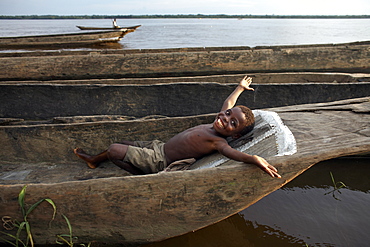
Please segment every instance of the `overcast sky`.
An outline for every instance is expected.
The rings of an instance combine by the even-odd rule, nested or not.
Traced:
[[[0,0],[0,15],[45,15],[49,14],[56,15],[125,15],[156,14],[250,14],[263,15],[267,14],[286,15],[370,15],[370,0],[267,0],[166,0]]]

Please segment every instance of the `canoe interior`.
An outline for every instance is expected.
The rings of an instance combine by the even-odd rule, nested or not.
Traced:
[[[23,182],[41,182],[48,183],[72,180],[80,180],[97,177],[112,176],[111,169],[118,174],[129,175],[108,162],[101,167],[108,169],[86,169],[86,165],[73,154],[73,148],[81,147],[90,153],[98,153],[107,148],[110,144],[124,140],[149,140],[158,139],[165,141],[184,130],[196,125],[210,123],[214,120],[215,114],[203,114],[205,115],[183,116],[177,117],[149,116],[140,118],[107,115],[103,116],[58,117],[51,122],[37,121],[33,122],[27,121],[19,121],[12,119],[2,119],[7,121],[0,125],[0,143],[3,147],[0,154],[2,172],[30,170],[47,169],[51,176],[30,176]],[[351,118],[345,120],[333,120],[345,118],[348,113],[366,119],[369,105],[368,98],[361,98],[357,101],[350,99],[351,104],[344,105],[340,103],[325,103],[289,106],[281,108],[270,108],[279,113],[299,141],[303,142],[310,131],[305,131],[304,122],[297,126],[289,126],[289,119],[294,117],[296,123],[301,115],[303,120],[311,116],[316,120],[323,111],[323,120],[320,126],[333,125],[339,121],[350,125]],[[53,172],[58,174],[63,167],[71,167],[70,173],[77,176],[54,177]],[[364,119],[355,120],[360,122],[357,132],[366,134],[369,129]],[[328,127],[322,127],[322,130],[314,130],[325,136]],[[334,126],[329,134],[336,136]],[[3,178],[13,175],[9,174],[1,174]],[[315,149],[318,145],[313,143],[311,149]],[[332,122],[325,122],[328,118],[333,118]],[[11,179],[5,179],[6,181],[11,183]]]
[[[121,139],[140,140],[160,139],[164,141],[185,129],[201,124],[210,123],[215,118],[213,114],[186,117],[168,118],[150,118],[134,120],[119,119],[113,120],[108,117],[99,119],[99,117],[93,118],[96,122],[92,123],[73,122],[60,124],[2,127],[0,143],[6,143],[8,147],[0,153],[2,172],[0,180],[8,184],[25,183],[53,183],[65,181],[83,180],[95,178],[123,176],[131,175],[107,162],[99,169],[90,169],[72,153],[73,147],[84,147],[90,152],[98,153],[112,143],[117,142]],[[237,140],[229,140],[231,145],[239,150],[247,153],[264,157],[287,155],[296,153],[296,143],[293,135],[283,124],[276,113],[258,110],[253,112],[256,116],[256,129],[244,137]],[[214,154],[195,163],[190,169],[202,169],[217,166],[229,161],[224,159],[222,155]],[[218,161],[218,165],[208,164]],[[59,143],[58,146],[52,143]],[[21,144],[18,139],[22,139]]]
[[[22,121],[33,121],[37,120],[52,121],[56,117],[107,115],[115,115],[141,118],[150,115],[159,115],[173,117],[215,113],[219,110],[225,98],[232,92],[237,82],[243,75],[233,77],[233,83],[203,82],[186,82],[186,78],[181,82],[174,82],[170,80],[160,83],[155,80],[149,84],[148,78],[144,84],[142,80],[114,80],[107,83],[87,80],[42,82],[0,82],[0,118]],[[237,103],[254,109],[324,102],[370,96],[370,84],[369,79],[338,82],[334,80],[325,82],[296,82],[288,79],[283,82],[259,83],[256,76],[256,81],[253,85],[256,91],[243,93]]]
[[[112,163],[108,162],[102,165],[102,169],[90,169],[73,154],[73,148],[78,147],[84,148],[87,152],[94,153],[100,152],[107,148],[111,143],[119,142],[124,139],[129,140],[148,140],[159,139],[165,141],[174,135],[186,129],[197,125],[211,122],[214,118],[213,114],[200,116],[168,118],[168,117],[127,120],[124,118],[115,118],[111,116],[102,117],[90,117],[89,120],[94,122],[75,121],[63,123],[27,125],[1,126],[0,142],[7,146],[0,153],[2,160],[0,167],[10,172],[15,171],[14,176],[21,171],[34,171],[28,176],[24,176],[23,183],[53,183],[65,181],[69,181],[116,176],[125,176],[130,174],[116,167]],[[10,173],[1,175],[8,183],[20,183],[15,180],[5,178],[5,176],[13,176]],[[49,174],[46,176],[39,176],[43,173]]]

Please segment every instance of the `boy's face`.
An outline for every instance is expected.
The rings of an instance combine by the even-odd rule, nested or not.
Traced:
[[[246,121],[245,116],[241,109],[238,107],[234,107],[234,108],[223,111],[217,114],[215,121],[213,123],[213,128],[220,134],[227,137],[228,136],[233,136],[239,134],[245,127]]]

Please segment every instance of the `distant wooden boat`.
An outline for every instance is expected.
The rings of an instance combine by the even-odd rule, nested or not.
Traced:
[[[279,169],[282,179],[272,179],[255,166],[229,161],[223,165],[211,168],[176,172],[168,172],[139,176],[129,176],[111,163],[107,163],[96,169],[89,169],[73,155],[71,149],[77,146],[86,147],[87,151],[95,152],[113,142],[126,137],[134,139],[149,139],[158,138],[165,140],[174,134],[193,125],[212,121],[214,114],[183,117],[131,120],[125,120],[119,117],[107,116],[96,122],[83,122],[92,117],[68,118],[55,118],[52,123],[12,123],[10,119],[7,126],[0,126],[0,158],[2,163],[0,167],[0,213],[15,219],[21,219],[17,196],[22,187],[27,184],[26,204],[32,204],[43,198],[50,198],[56,203],[58,212],[55,220],[50,223],[52,212],[50,205],[42,204],[29,217],[36,244],[55,244],[55,235],[68,233],[67,225],[61,215],[66,215],[71,223],[74,235],[83,243],[94,241],[112,244],[142,243],[161,240],[193,231],[217,222],[242,210],[290,181],[316,163],[325,160],[342,156],[370,153],[370,97],[361,98],[327,103],[300,105],[269,109],[277,113],[295,136],[298,151],[291,155],[265,157],[268,161]]]
[[[80,47],[98,44],[107,43],[117,42],[121,40],[126,34],[135,30],[136,29],[118,29],[111,31],[90,32],[78,33],[55,34],[49,35],[26,36],[12,37],[0,37],[0,48],[12,49],[17,48],[31,48],[35,47],[39,48],[62,47]]]
[[[135,30],[142,25],[135,25],[137,26],[123,27],[118,27],[120,26],[114,27],[91,27],[79,26],[75,26],[81,30],[119,30],[126,31],[130,30],[134,31]]]

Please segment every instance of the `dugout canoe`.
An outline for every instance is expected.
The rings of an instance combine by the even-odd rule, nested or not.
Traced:
[[[370,97],[366,97],[334,102],[281,107],[266,110],[277,112],[283,121],[293,134],[297,145],[297,152],[291,155],[265,157],[268,161],[279,169],[282,179],[272,179],[254,166],[235,162],[211,168],[204,169],[162,173],[140,176],[128,176],[109,162],[94,170],[88,169],[73,154],[71,148],[77,146],[85,147],[89,152],[95,152],[108,144],[121,138],[146,139],[160,138],[166,140],[175,133],[194,125],[212,121],[214,114],[197,116],[133,120],[125,120],[106,116],[96,122],[86,122],[87,117],[56,119],[53,124],[17,124],[0,127],[1,148],[0,212],[15,219],[20,219],[20,210],[18,205],[17,196],[22,187],[27,184],[26,204],[32,204],[43,198],[50,198],[56,203],[58,212],[55,220],[50,223],[52,212],[50,205],[42,204],[29,217],[36,243],[41,244],[54,243],[56,234],[68,233],[68,228],[61,215],[65,214],[71,222],[73,233],[83,243],[94,241],[111,244],[135,244],[156,241],[190,232],[219,221],[240,211],[287,183],[313,165],[323,160],[344,156],[370,153]]]
[[[26,120],[47,120],[53,117],[102,115],[124,115],[136,117],[144,117],[150,115],[163,115],[172,117],[205,114],[217,112],[225,99],[233,90],[244,74],[233,75],[190,77],[112,79],[80,80],[26,81],[0,81],[0,118],[18,118]],[[370,74],[330,73],[312,73],[252,73],[254,92],[243,93],[239,98],[242,103],[252,109],[268,108],[281,106],[325,102],[370,96]]]
[[[142,78],[152,78],[190,76],[225,75],[253,73],[294,72],[325,72],[358,73],[370,73],[370,41],[339,44],[280,46],[239,47],[216,47],[194,48],[162,49],[138,49],[96,50],[40,52],[18,52],[0,53],[0,80],[47,80],[66,79],[70,80],[85,79]]]
[[[137,28],[141,26],[142,25],[135,25],[137,26],[123,27],[109,27],[111,28],[105,27],[93,27],[79,26],[75,26],[81,30],[133,30],[133,31],[137,29]]]
[[[7,37],[0,37],[0,49],[15,49],[38,48],[57,48],[80,47],[84,47],[93,45],[97,45],[105,43],[115,43],[121,40],[127,33],[135,31],[134,27],[133,29],[121,29],[110,31],[89,32],[71,33],[61,34],[41,35],[29,36]]]

